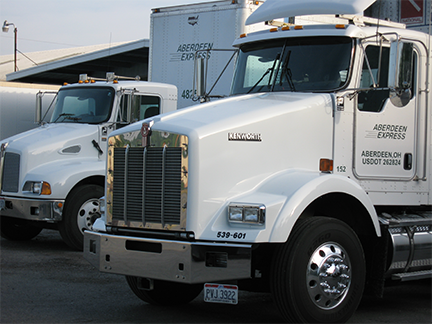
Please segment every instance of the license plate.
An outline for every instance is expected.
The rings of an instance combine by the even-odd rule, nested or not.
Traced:
[[[238,287],[234,285],[228,285],[209,283],[204,284],[204,301],[207,302],[217,303],[234,304],[238,304]]]

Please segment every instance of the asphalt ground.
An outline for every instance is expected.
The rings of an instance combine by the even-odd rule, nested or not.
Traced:
[[[0,243],[1,261],[0,281],[1,285],[0,308],[0,324],[11,323],[283,323],[270,294],[239,292],[239,304],[235,306],[205,303],[202,294],[188,305],[179,307],[155,307],[143,302],[135,296],[129,288],[123,276],[100,273],[83,258],[82,253],[70,250],[56,231],[44,230],[35,239],[25,242],[12,242],[2,238]],[[430,279],[386,286],[384,299],[364,298],[361,304],[349,323],[432,323],[432,284]]]

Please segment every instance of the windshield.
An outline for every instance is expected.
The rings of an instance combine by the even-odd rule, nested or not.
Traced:
[[[111,112],[114,95],[114,89],[106,87],[91,87],[73,88],[60,90],[57,96],[53,113],[51,119],[51,123],[82,123],[97,124],[108,120]]]
[[[331,91],[343,87],[348,80],[353,42],[349,37],[310,37],[306,38],[294,38],[274,40],[257,43],[243,45],[240,49],[231,95],[258,92],[283,91],[303,91],[310,92]]]

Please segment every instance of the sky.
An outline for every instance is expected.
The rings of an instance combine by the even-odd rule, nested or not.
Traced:
[[[151,9],[153,8],[203,2],[207,2],[211,0],[0,0],[0,23],[2,27],[5,20],[14,24],[17,29],[17,50],[25,54],[32,52],[83,46],[114,43],[149,38],[150,20]],[[14,54],[14,27],[10,25],[8,33],[0,31],[0,55]]]

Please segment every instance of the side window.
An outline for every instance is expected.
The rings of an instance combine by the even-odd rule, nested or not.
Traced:
[[[128,94],[124,94],[121,98],[120,103],[119,116],[118,114],[117,123],[124,124],[140,120],[151,117],[160,113],[160,98],[156,96],[140,95],[137,94],[133,95]]]
[[[377,112],[381,111],[385,102],[389,97],[389,90],[382,90],[379,88],[386,88],[388,85],[389,51],[391,50],[387,47],[382,47],[382,49],[378,46],[368,46],[365,52],[366,52],[362,68],[360,84],[360,88],[372,88],[375,83],[378,88],[360,92],[358,98],[358,109],[362,111]],[[380,50],[382,50],[381,57],[380,56]]]
[[[127,123],[128,121],[127,114],[128,116],[128,108],[131,96],[125,94],[124,96],[123,94],[120,100],[119,113],[118,112],[117,122],[120,123]]]
[[[131,120],[134,121],[140,120],[154,116],[160,114],[160,98],[155,96],[134,95],[132,102],[132,116]]]

